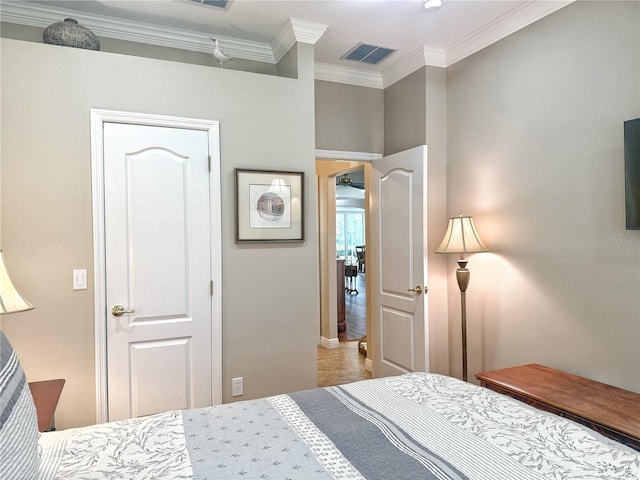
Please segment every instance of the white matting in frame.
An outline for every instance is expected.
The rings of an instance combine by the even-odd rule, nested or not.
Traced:
[[[235,169],[236,191],[235,203],[236,215],[236,242],[286,242],[303,241],[303,194],[304,172],[270,171],[239,169]]]

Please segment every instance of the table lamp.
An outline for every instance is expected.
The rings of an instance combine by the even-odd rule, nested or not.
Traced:
[[[33,309],[34,307],[22,297],[13,284],[10,278],[5,262],[2,250],[0,250],[0,315],[17,312],[27,311]]]
[[[462,348],[463,380],[467,382],[467,346],[466,323],[466,292],[470,277],[470,272],[466,267],[468,262],[465,258],[465,254],[469,253],[484,252],[489,251],[480,238],[476,230],[472,217],[460,215],[460,216],[449,218],[448,227],[443,240],[435,253],[452,253],[461,254],[458,263],[459,267],[456,271],[456,275],[461,297],[462,335]]]

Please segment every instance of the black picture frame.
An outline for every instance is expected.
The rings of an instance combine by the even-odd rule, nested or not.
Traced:
[[[272,170],[238,169],[235,172],[235,196],[236,242],[304,242],[304,172],[299,172]]]
[[[625,173],[625,203],[626,225],[626,230],[640,230],[640,118],[624,122],[624,151]]]

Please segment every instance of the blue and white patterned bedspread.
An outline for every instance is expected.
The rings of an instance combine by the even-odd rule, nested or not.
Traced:
[[[383,480],[398,479],[488,479],[560,479],[619,479],[638,480],[640,476],[640,453],[604,439],[594,432],[565,420],[539,411],[483,388],[441,375],[414,373],[295,393],[199,409],[169,412],[148,417],[45,434],[41,438],[41,478],[106,479],[355,479]]]

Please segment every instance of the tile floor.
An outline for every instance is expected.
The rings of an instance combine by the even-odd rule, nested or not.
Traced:
[[[318,387],[322,387],[342,384],[365,379],[371,379],[371,373],[365,370],[364,366],[365,360],[365,356],[358,352],[358,341],[342,341],[337,349],[327,349],[318,345]]]
[[[365,356],[358,351],[358,341],[366,332],[366,277],[364,272],[359,272],[355,280],[359,294],[354,296],[346,292],[345,305],[345,313],[347,325],[347,331],[340,335],[339,349],[327,349],[318,345],[318,387],[337,385],[370,378],[372,374],[364,368]]]

